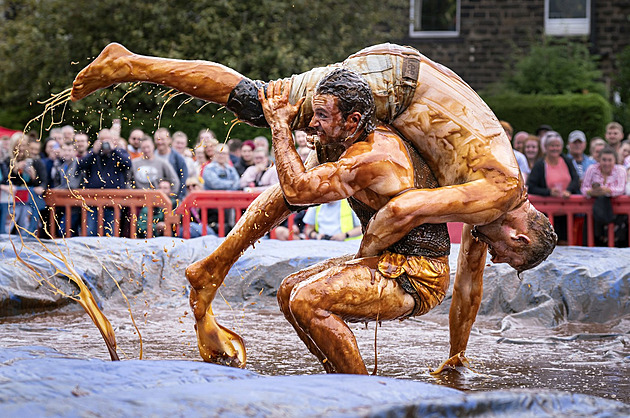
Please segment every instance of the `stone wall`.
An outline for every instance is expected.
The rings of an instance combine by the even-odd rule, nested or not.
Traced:
[[[514,52],[519,49],[527,50],[532,43],[539,42],[544,33],[544,0],[524,0],[516,1],[494,0],[461,0],[461,15],[460,36],[453,38],[405,38],[399,42],[415,47],[428,57],[452,69],[476,90],[480,90],[501,78]],[[630,2],[626,0],[591,0],[592,13],[591,34],[587,37],[573,37],[575,39],[589,44],[593,53],[601,57],[600,67],[604,74],[605,81],[609,86],[616,73],[615,57],[625,46],[630,45]]]

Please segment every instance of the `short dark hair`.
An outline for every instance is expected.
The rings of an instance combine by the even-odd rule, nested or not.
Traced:
[[[243,141],[237,138],[231,138],[227,143],[230,152],[235,152],[239,150],[242,147]]]
[[[371,133],[375,128],[375,104],[372,91],[370,87],[363,77],[354,71],[343,68],[337,68],[332,71],[323,77],[318,83],[315,90],[315,94],[320,95],[331,95],[337,97],[338,101],[338,106],[344,118],[355,112],[359,112],[362,116],[360,124],[363,124],[366,131]]]
[[[556,246],[557,242],[557,236],[547,217],[537,210],[530,210],[528,213],[528,223],[529,235],[531,239],[531,243],[525,249],[525,255],[526,261],[515,270],[519,273],[537,266],[545,260],[552,253]]]
[[[536,136],[540,136],[542,132],[550,131],[554,130],[553,129],[550,125],[544,124],[538,127],[535,132]]]

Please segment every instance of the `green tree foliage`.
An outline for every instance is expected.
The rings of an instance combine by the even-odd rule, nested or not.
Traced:
[[[535,45],[525,54],[519,52],[513,56],[513,68],[509,69],[503,80],[487,89],[482,95],[499,118],[509,121],[515,129],[534,132],[540,124],[550,124],[565,137],[571,130],[578,129],[583,130],[589,137],[602,135],[606,124],[611,120],[611,108],[608,102],[605,85],[599,81],[601,73],[597,68],[596,57],[591,55],[583,43],[562,39],[545,39],[542,43]]]
[[[623,103],[630,103],[630,46],[627,46],[618,56],[618,66],[619,70],[617,76],[615,80],[616,86],[620,95],[620,98]]]
[[[597,93],[606,97],[605,85],[598,81],[601,77],[601,73],[597,68],[596,57],[592,56],[584,44],[563,39],[553,41],[547,40],[540,44],[532,46],[529,53],[516,59],[515,70],[507,79],[507,86],[509,90],[522,94],[563,94],[588,92]]]
[[[407,27],[407,0],[391,0],[385,8],[379,0],[341,2],[330,0],[315,2],[304,0],[204,0],[193,2],[178,0],[140,0],[132,2],[120,0],[4,0],[0,5],[0,121],[15,128],[43,110],[37,103],[71,86],[74,76],[110,42],[119,42],[136,53],[182,59],[204,59],[222,63],[254,79],[275,79],[341,60],[353,52],[370,45],[402,38]],[[113,117],[123,117],[125,129],[140,124],[155,125],[162,109],[160,125],[180,129],[179,120],[188,127],[188,136],[194,136],[197,129],[205,125],[226,134],[233,116],[215,106],[200,107],[204,104],[181,95],[168,100],[171,95],[164,88],[122,85],[66,106],[63,118],[59,108],[53,116],[55,123],[72,123],[79,127],[95,130],[102,125],[107,126]],[[50,126],[50,119],[45,122],[44,129]]]

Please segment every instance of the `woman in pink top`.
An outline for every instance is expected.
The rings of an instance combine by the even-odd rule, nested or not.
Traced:
[[[562,138],[558,132],[553,131],[549,131],[542,137],[541,144],[545,154],[544,158],[540,159],[535,163],[527,180],[528,193],[531,195],[550,196],[567,198],[572,194],[580,194],[579,181],[579,177],[572,163],[567,157],[562,154],[564,144]],[[567,244],[567,216],[554,216],[554,227],[558,236],[558,244]]]
[[[611,147],[607,146],[601,152],[600,162],[589,167],[585,174],[581,190],[584,195],[590,197],[606,196],[611,197],[615,197],[624,194],[626,183],[626,171],[623,166],[616,164],[617,159],[615,151]]]
[[[528,192],[531,195],[562,197],[567,197],[573,194],[580,194],[579,183],[579,178],[573,165],[567,157],[562,155],[563,141],[559,133],[552,131],[548,131],[542,139],[542,146],[545,153],[544,157],[535,163],[527,180]]]
[[[595,246],[608,246],[608,223],[615,222],[615,247],[626,247],[628,236],[627,229],[628,219],[626,215],[613,215],[610,198],[624,194],[626,183],[626,171],[623,166],[616,164],[617,158],[616,152],[610,146],[606,146],[601,152],[599,163],[590,166],[585,173],[582,189],[582,193],[589,197],[595,198],[593,216],[594,226]]]

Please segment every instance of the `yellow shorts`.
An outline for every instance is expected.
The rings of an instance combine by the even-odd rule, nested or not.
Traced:
[[[447,256],[437,257],[407,256],[386,251],[379,259],[378,270],[384,277],[397,280],[401,287],[415,299],[415,308],[408,317],[422,315],[428,312],[442,302],[448,289],[450,281],[450,269]]]

